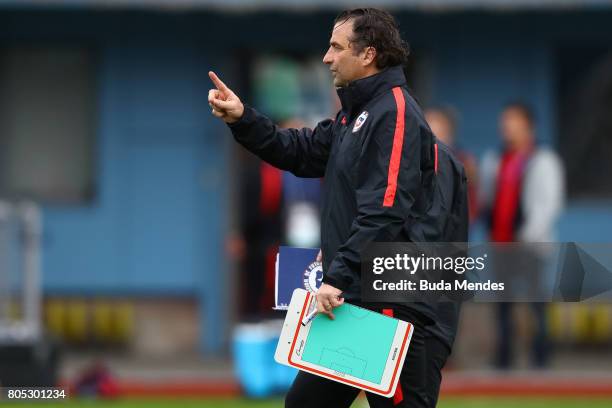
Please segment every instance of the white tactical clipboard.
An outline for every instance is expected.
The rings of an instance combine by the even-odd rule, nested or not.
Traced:
[[[392,396],[395,392],[413,331],[412,324],[346,303],[334,310],[335,320],[330,320],[326,315],[318,315],[309,323],[304,326],[300,323],[314,306],[314,294],[302,289],[296,289],[293,294],[283,326],[275,356],[277,362],[326,378],[387,397]]]

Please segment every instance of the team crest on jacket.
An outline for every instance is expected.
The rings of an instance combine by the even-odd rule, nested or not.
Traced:
[[[323,273],[322,266],[321,262],[315,261],[308,266],[304,272],[303,279],[304,284],[304,288],[312,293],[316,293],[320,286],[323,278]]]
[[[362,126],[365,122],[368,116],[368,112],[367,111],[363,111],[356,120],[355,124],[352,131],[354,133],[358,131]]]

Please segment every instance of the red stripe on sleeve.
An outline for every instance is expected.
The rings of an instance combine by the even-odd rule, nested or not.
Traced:
[[[436,142],[434,145],[434,169],[436,175],[438,172],[438,145]]]
[[[396,102],[397,112],[395,130],[393,140],[393,145],[389,165],[387,187],[385,193],[383,205],[385,207],[389,207],[393,206],[395,196],[397,188],[397,182],[399,171],[403,144],[405,123],[405,101],[402,89],[400,87],[396,87],[392,90]]]

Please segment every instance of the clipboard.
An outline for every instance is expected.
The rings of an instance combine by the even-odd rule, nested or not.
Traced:
[[[314,306],[315,295],[300,288],[294,290],[275,353],[275,359],[278,363],[297,368],[303,371],[390,398],[395,392],[414,328],[412,324],[346,303],[334,309],[335,320],[330,319],[325,315],[318,313],[310,323],[303,325],[302,321]]]

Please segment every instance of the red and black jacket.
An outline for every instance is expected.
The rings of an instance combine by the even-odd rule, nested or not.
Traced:
[[[410,241],[410,229],[416,220],[422,219],[431,205],[434,187],[434,169],[435,163],[434,138],[417,103],[408,91],[403,70],[398,65],[337,90],[343,107],[334,120],[324,120],[313,129],[280,129],[267,118],[247,106],[242,118],[230,126],[236,140],[252,152],[271,164],[302,177],[324,177],[324,191],[321,212],[321,236],[324,276],[323,281],[343,291],[343,296],[349,301],[359,301],[361,296],[360,277],[361,270],[360,255],[371,242],[397,242]],[[415,305],[416,310],[435,320],[434,312],[425,305]]]

